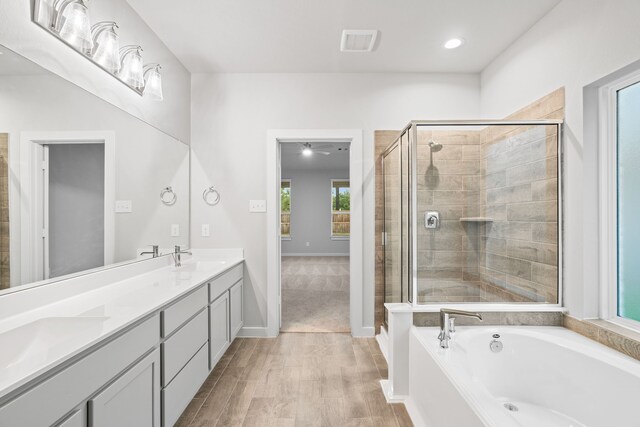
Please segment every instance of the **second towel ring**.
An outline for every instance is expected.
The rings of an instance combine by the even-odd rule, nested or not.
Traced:
[[[205,189],[202,196],[204,201],[207,205],[213,206],[217,205],[220,201],[221,197],[219,192],[212,186],[206,189]]]
[[[163,189],[160,193],[160,198],[163,204],[170,206],[175,204],[177,200],[177,196],[173,190],[171,186],[168,186]]]

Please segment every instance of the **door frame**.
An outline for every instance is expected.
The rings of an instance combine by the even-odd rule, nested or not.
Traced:
[[[350,163],[349,177],[351,188],[350,261],[350,326],[352,336],[374,336],[374,327],[364,324],[364,318],[373,316],[373,304],[365,306],[365,301],[363,277],[364,273],[363,246],[364,237],[363,232],[363,138],[361,129],[306,130],[302,129],[288,130],[267,130],[267,188],[267,321],[264,335],[274,337],[280,334],[281,287],[280,195],[281,165],[280,147],[282,142],[350,142]]]
[[[43,199],[42,186],[38,184],[38,180],[42,179],[42,149],[43,145],[70,144],[104,144],[105,173],[104,182],[104,264],[108,265],[114,263],[115,253],[115,214],[113,209],[115,201],[115,131],[47,131],[43,132],[20,132],[20,261],[21,283],[29,283],[41,280],[36,278],[44,277],[43,265],[44,253],[43,245],[37,243],[42,237]]]

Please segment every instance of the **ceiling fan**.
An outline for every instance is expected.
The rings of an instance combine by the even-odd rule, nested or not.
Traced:
[[[306,157],[310,157],[314,154],[331,155],[330,151],[324,151],[330,148],[333,148],[333,145],[312,146],[311,143],[305,142],[307,143],[299,143],[300,147],[285,147],[290,149],[295,148],[295,150],[299,151],[299,154]]]

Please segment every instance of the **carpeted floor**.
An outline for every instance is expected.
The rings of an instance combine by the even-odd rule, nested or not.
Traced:
[[[282,257],[282,332],[350,332],[349,317],[349,257],[289,257]]]

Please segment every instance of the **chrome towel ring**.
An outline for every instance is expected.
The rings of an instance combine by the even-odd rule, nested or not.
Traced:
[[[169,206],[170,206],[175,204],[177,200],[177,196],[173,190],[171,186],[170,186],[163,188],[160,194],[160,198],[163,204]]]
[[[204,201],[207,205],[213,206],[217,205],[220,201],[221,197],[219,192],[212,186],[208,187],[210,188],[205,189],[202,196]]]

